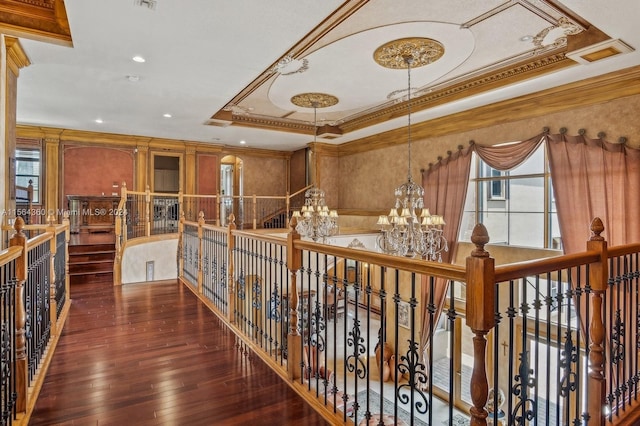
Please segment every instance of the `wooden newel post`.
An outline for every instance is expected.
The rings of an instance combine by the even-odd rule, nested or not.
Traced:
[[[153,213],[151,203],[151,197],[150,188],[147,184],[145,192],[145,235],[147,237],[151,235],[151,222]]]
[[[591,264],[589,270],[589,279],[592,287],[591,304],[591,315],[589,329],[590,341],[588,384],[589,389],[587,405],[589,416],[588,426],[604,425],[605,419],[603,412],[605,405],[605,397],[606,393],[604,372],[605,350],[604,346],[605,338],[605,329],[603,321],[603,296],[606,290],[608,278],[607,249],[607,243],[601,235],[604,229],[601,219],[596,217],[591,224],[592,235],[587,244],[587,251],[596,251],[600,253],[600,258],[599,262]]]
[[[227,297],[228,305],[227,318],[230,323],[235,323],[236,290],[234,278],[234,260],[233,255],[235,247],[235,237],[233,233],[236,229],[235,218],[234,214],[230,214],[228,218],[228,235],[227,239],[228,251],[227,255],[228,263],[228,283],[227,290],[228,292]]]
[[[289,293],[288,298],[289,331],[287,337],[287,358],[288,378],[291,380],[296,380],[301,378],[302,364],[302,349],[300,343],[300,335],[298,331],[298,310],[299,298],[297,284],[297,274],[301,267],[302,263],[302,251],[294,248],[294,242],[301,238],[296,229],[297,219],[293,216],[289,224],[291,229],[287,237],[287,263],[291,276]]]
[[[485,409],[488,397],[489,387],[486,370],[487,359],[486,354],[487,343],[486,336],[495,325],[495,261],[483,247],[490,241],[486,228],[481,224],[477,224],[474,228],[471,240],[476,247],[466,261],[467,276],[466,323],[471,329],[473,334],[474,362],[470,386],[472,405],[470,409],[471,418],[470,426],[486,426],[488,413]]]
[[[198,215],[198,260],[197,281],[197,285],[198,293],[201,294],[203,293],[204,278],[203,275],[203,250],[204,246],[203,237],[203,226],[205,225],[204,212],[200,211]]]
[[[184,229],[185,215],[184,211],[180,211],[180,218],[178,224],[178,236],[177,259],[177,269],[178,267],[177,274],[178,278],[183,278],[184,276]]]
[[[25,297],[25,284],[28,272],[28,262],[27,239],[26,235],[22,232],[25,225],[24,221],[21,217],[17,217],[14,224],[15,234],[11,237],[10,242],[11,247],[17,246],[22,248],[22,253],[20,257],[16,259],[16,273],[15,306],[15,348],[16,358],[12,368],[12,372],[15,382],[17,398],[16,403],[16,413],[22,413],[26,412],[27,405],[28,379],[28,366],[26,342],[26,320]]]
[[[50,272],[49,283],[50,293],[49,297],[50,313],[50,332],[52,336],[58,335],[57,322],[56,280],[55,261],[57,250],[56,218],[53,214],[49,214],[47,218],[47,232],[51,232],[53,236],[49,242],[50,246]]]
[[[63,213],[63,218],[62,223],[65,229],[65,293],[66,297],[65,298],[66,302],[65,305],[69,304],[71,299],[70,288],[69,262],[69,253],[70,231],[70,212],[66,209]]]

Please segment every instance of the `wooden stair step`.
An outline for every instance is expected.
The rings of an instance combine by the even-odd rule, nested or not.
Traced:
[[[113,275],[112,270],[111,272],[91,273],[75,275],[70,274],[69,276],[70,284],[73,285],[93,283],[113,282]]]
[[[115,252],[115,244],[92,244],[90,245],[69,245],[69,254],[90,253],[111,252]]]
[[[113,269],[113,261],[102,261],[98,262],[91,262],[73,263],[69,263],[69,274],[79,274],[95,272],[112,271]]]

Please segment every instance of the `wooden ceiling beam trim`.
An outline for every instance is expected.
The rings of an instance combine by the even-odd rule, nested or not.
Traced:
[[[41,1],[20,1],[0,0],[0,32],[20,38],[26,38],[68,46],[72,46],[72,40],[70,28],[63,0]]]

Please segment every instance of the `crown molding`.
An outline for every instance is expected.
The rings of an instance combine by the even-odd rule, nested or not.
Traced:
[[[7,65],[16,76],[20,75],[19,74],[19,70],[32,64],[31,63],[18,39],[10,36],[5,36],[5,41],[7,56]]]
[[[411,126],[412,139],[416,140],[459,133],[496,124],[516,121],[601,103],[616,99],[640,94],[640,65],[627,69],[530,94],[415,124]],[[403,127],[338,145],[339,155],[348,155],[397,145],[406,142],[406,127]]]

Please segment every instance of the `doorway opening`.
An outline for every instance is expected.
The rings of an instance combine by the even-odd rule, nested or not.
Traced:
[[[241,229],[244,222],[243,187],[242,159],[236,156],[228,155],[222,158],[220,166],[221,225],[227,227],[229,215],[233,213],[235,217],[235,224]]]

